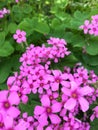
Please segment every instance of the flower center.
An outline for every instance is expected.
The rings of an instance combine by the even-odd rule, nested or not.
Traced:
[[[50,107],[47,107],[46,110],[46,111],[49,115],[52,111]]]
[[[72,94],[72,98],[76,98],[75,99],[78,97],[77,93],[73,92]]]
[[[8,128],[10,129],[6,129],[9,130],[15,130],[12,128]]]
[[[20,92],[18,92],[18,96],[21,97],[22,95],[22,93]]]
[[[40,83],[40,86],[43,87],[44,85],[44,83]]]
[[[41,76],[38,78],[41,80],[43,80],[43,77]]]
[[[5,109],[9,109],[10,107],[10,103],[7,101],[5,101],[3,105]]]
[[[53,100],[53,96],[51,94],[49,97],[50,100]]]
[[[28,85],[31,87],[29,88],[33,88],[33,84]]]
[[[60,83],[60,79],[58,78],[57,78],[54,80],[58,83]]]
[[[0,122],[0,128],[3,128],[4,124],[5,123]]]
[[[20,34],[17,36],[20,38],[22,38],[22,35]]]

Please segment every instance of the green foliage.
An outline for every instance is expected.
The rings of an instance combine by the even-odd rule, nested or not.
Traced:
[[[98,119],[96,119],[92,122],[91,123],[91,129],[89,130],[97,130],[98,128]]]
[[[29,115],[33,115],[33,112],[36,105],[40,105],[40,103],[39,98],[37,94],[30,94],[29,96],[29,100],[27,104],[20,104],[19,107],[22,112],[28,112]]]
[[[5,43],[0,47],[0,56],[2,57],[6,57],[10,55],[14,52],[14,49],[12,45],[7,41],[3,42]]]
[[[5,32],[0,32],[0,46],[2,46],[5,40]]]

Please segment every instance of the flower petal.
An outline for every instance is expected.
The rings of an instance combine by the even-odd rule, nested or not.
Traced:
[[[59,87],[59,83],[55,83],[55,82],[51,84],[52,91],[57,91]]]
[[[89,102],[83,97],[81,97],[77,100],[79,100],[80,105],[83,112],[86,112],[89,108]]]
[[[75,109],[74,108],[76,105],[76,100],[72,98],[71,98],[69,99],[68,99],[64,106],[64,108],[68,109],[69,110]]]
[[[86,86],[86,87],[81,88],[80,91],[82,95],[86,95],[94,91],[93,90],[91,87]]]
[[[4,124],[6,128],[10,128],[13,127],[13,118],[9,116],[5,116],[7,117],[4,117]]]
[[[71,94],[71,93],[70,89],[69,89],[65,87],[64,88],[63,86],[62,91],[65,95],[70,96]]]
[[[45,113],[41,115],[38,120],[41,126],[45,126],[48,125],[47,116]]]
[[[41,106],[36,106],[34,110],[34,114],[37,115],[41,115],[43,112],[44,114],[45,108]]]
[[[2,101],[7,100],[8,91],[7,90],[4,90],[0,91],[0,102],[4,102]]]
[[[61,103],[56,103],[52,105],[52,111],[53,113],[60,112],[62,106]]]
[[[14,103],[14,105],[18,105],[20,103],[20,99],[17,93],[18,92],[10,92],[10,94],[8,98],[9,102],[13,105]]]
[[[43,106],[50,106],[50,101],[48,96],[47,95],[43,95],[42,99],[41,97],[41,102]]]
[[[71,84],[71,90],[73,91],[78,88],[78,86],[76,82],[72,81],[70,82]]]
[[[62,121],[61,120],[59,116],[55,114],[51,114],[50,116],[49,114],[49,117],[52,123],[54,124],[58,124]]]
[[[19,109],[15,107],[10,107],[7,112],[8,115],[14,118],[16,118],[20,113]]]
[[[61,72],[60,70],[54,70],[52,71],[53,75],[58,76],[62,73]]]

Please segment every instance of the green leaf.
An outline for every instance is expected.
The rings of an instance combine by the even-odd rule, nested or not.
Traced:
[[[17,28],[17,24],[15,23],[10,23],[8,26],[8,31],[13,34],[16,32]]]
[[[22,13],[18,13],[14,14],[14,20],[19,23],[20,22],[22,21],[23,15]]]
[[[29,100],[27,104],[20,104],[19,107],[22,113],[24,112],[28,112],[29,115],[32,115],[34,110],[35,106],[40,105],[42,104],[40,102],[37,94],[30,94],[29,96]]]
[[[5,81],[9,75],[9,74],[11,70],[11,65],[9,61],[10,60],[6,60],[2,62],[0,62],[0,84],[4,82],[5,82]]]
[[[0,46],[2,46],[5,40],[5,32],[0,32]]]
[[[32,11],[32,7],[28,4],[24,4],[22,8],[24,13],[26,14],[30,14]]]
[[[50,31],[50,29],[47,23],[45,22],[40,22],[42,21],[38,22],[37,22],[34,30],[43,34],[48,34]]]
[[[3,83],[1,84],[0,82],[0,90],[5,90],[9,88],[7,86],[6,83]]]
[[[93,39],[89,41],[87,45],[86,43],[86,52],[91,55],[98,55],[98,41]]]
[[[51,27],[55,29],[56,28],[60,25],[61,22],[60,21],[58,18],[54,18],[51,22]]]
[[[2,45],[2,47],[0,49],[0,55],[1,57],[5,57],[11,55],[14,51],[14,49],[11,44],[7,41]]]
[[[98,55],[94,56],[88,55],[89,54],[84,54],[82,55],[85,62],[87,64],[94,66],[98,65]]]
[[[11,67],[13,71],[18,71],[19,70],[19,66],[22,64],[19,62],[20,55],[19,54],[15,55],[15,54],[11,57],[10,61]]]
[[[25,19],[18,25],[17,29],[19,29],[23,30],[27,33],[27,37],[28,36],[33,33],[34,29],[33,25],[32,20],[28,19]]]
[[[15,13],[21,13],[22,12],[22,8],[20,7],[18,6],[20,5],[13,5],[12,7],[12,11]]]
[[[64,36],[64,39],[69,43],[73,42],[72,41],[72,38],[74,34],[71,32],[66,32]]]
[[[80,34],[77,34],[73,35],[71,38],[70,36],[71,43],[73,46],[74,47],[83,47],[85,45],[85,41],[84,36],[83,38]]]
[[[77,10],[74,14],[74,16],[71,21],[71,23],[70,21],[71,25],[70,28],[79,30],[79,26],[83,24],[85,20],[89,18],[88,12],[81,12]]]
[[[90,130],[98,130],[98,119],[94,119],[94,120],[95,121],[91,122],[91,126]]]

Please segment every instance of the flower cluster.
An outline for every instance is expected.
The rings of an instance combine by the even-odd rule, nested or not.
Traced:
[[[2,8],[4,9],[0,10],[0,19],[4,17],[5,15],[10,13],[10,10],[5,9],[7,8]]]
[[[96,99],[98,96],[98,90],[93,87],[97,80],[98,80],[98,76],[94,74],[93,70],[88,73],[88,71],[78,63],[73,69],[65,66],[63,72],[59,70],[54,70],[51,68],[52,62],[58,63],[59,59],[70,54],[66,46],[67,44],[65,40],[64,39],[54,38],[52,37],[46,42],[51,46],[47,47],[43,44],[41,47],[39,46],[30,45],[20,59],[21,64],[20,68],[20,72],[18,75],[17,71],[14,75],[15,76],[10,76],[7,81],[8,90],[2,90],[0,93],[0,130],[36,130],[72,130],[90,130],[90,125],[87,121],[90,117],[85,113],[89,110],[90,104],[91,104],[96,101]],[[42,105],[39,105],[35,106],[34,111],[34,115],[29,116],[27,112],[23,113],[19,110],[19,105],[20,103],[27,104],[29,100],[28,97],[29,94],[39,94],[40,104]],[[95,113],[95,108],[94,111]],[[32,113],[33,115],[33,110]]]
[[[91,21],[87,20],[84,21],[84,25],[81,25],[79,28],[84,30],[84,34],[88,34],[87,33],[91,35],[98,36],[98,15],[95,15],[90,18],[92,18]]]

